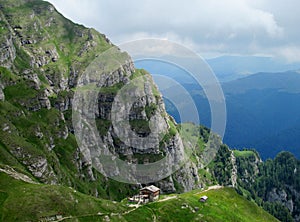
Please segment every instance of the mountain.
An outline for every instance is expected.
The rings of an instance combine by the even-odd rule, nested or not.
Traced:
[[[300,211],[299,204],[299,195],[297,194],[300,189],[299,185],[300,179],[300,174],[298,171],[300,165],[300,161],[295,158],[291,153],[285,152],[279,153],[274,160],[270,160],[270,159],[263,163],[262,162],[258,163],[257,153],[249,151],[234,151],[236,159],[237,169],[237,189],[239,193],[243,193],[249,199],[253,199],[265,209],[276,217],[281,221],[299,221],[300,219],[299,215]],[[291,211],[291,215],[287,213]]]
[[[299,151],[300,145],[297,141],[300,135],[299,130],[300,117],[299,116],[300,107],[297,102],[300,98],[300,91],[299,87],[300,81],[300,73],[290,71],[282,73],[260,73],[238,80],[224,84],[223,87],[226,96],[228,111],[228,130],[223,140],[231,146],[240,148],[245,147],[254,147],[259,151],[263,158],[273,157],[282,150],[287,150],[294,153],[299,159],[300,155]]]
[[[189,76],[186,70],[183,69],[173,64],[168,63],[168,57],[162,57],[160,60],[156,59],[155,60],[149,59],[135,61],[135,66],[138,68],[144,69],[148,70],[151,74],[157,74],[166,76],[170,77],[174,79],[180,83],[193,83],[194,79]]]
[[[263,159],[274,158],[276,154],[283,150],[292,152],[296,157],[300,158],[299,127],[300,116],[299,118],[300,107],[298,102],[300,98],[300,75],[298,71],[289,71],[280,73],[259,73],[251,75],[247,77],[228,82],[221,84],[225,97],[227,113],[227,120],[226,129],[223,141],[231,147],[242,149],[245,148],[254,148],[259,152]],[[202,89],[194,82],[185,83],[179,82],[190,94],[194,101],[200,116],[202,124],[210,127],[210,109],[208,101]],[[167,102],[167,111],[180,123],[180,117],[175,108],[171,103]],[[176,93],[176,87],[174,87],[168,91]]]
[[[300,69],[300,63],[295,62],[293,63],[288,63],[279,59],[274,58],[270,57],[256,56],[222,56],[214,58],[210,59],[207,59],[207,62],[210,66],[218,78],[222,82],[226,82],[245,77],[248,75],[254,74],[260,72],[283,72],[287,70],[295,70]]]
[[[298,139],[300,135],[299,122],[299,102],[300,91],[299,87],[300,81],[300,76],[298,71],[287,71],[283,72],[262,72],[245,76],[232,81],[228,81],[221,84],[224,92],[227,111],[227,125],[224,138],[224,142],[230,146],[241,149],[246,147],[254,148],[259,151],[263,159],[270,158],[274,158],[276,154],[283,150],[290,151],[300,158],[299,150],[300,146]],[[167,63],[163,57],[162,60],[153,60],[149,59],[136,61],[136,65],[141,68],[147,68],[153,74],[160,74],[171,78],[178,82],[178,84],[184,87],[193,99],[199,114],[201,123],[209,128],[211,123],[210,108],[209,103],[200,85],[184,70],[176,65]],[[169,114],[173,116],[177,122],[182,122],[178,112],[171,102],[166,100],[166,108]],[[179,92],[175,86],[167,91],[162,91],[162,95]],[[275,61],[271,69],[283,69],[284,67],[279,64],[275,65]],[[178,100],[185,101],[184,95],[177,95]],[[186,113],[192,112],[188,108],[179,108]],[[220,62],[220,67],[225,66],[225,63]],[[236,66],[240,65],[238,57]],[[215,65],[217,65],[219,60],[215,60]],[[261,63],[265,64],[264,59],[263,57]],[[259,60],[258,56],[253,62]],[[233,67],[228,62],[228,67]],[[218,75],[222,82],[222,76]],[[245,62],[248,58],[244,58]],[[259,68],[260,63],[257,62]]]
[[[139,184],[140,180],[131,177],[139,172],[132,167],[129,172],[124,166],[116,165],[113,170],[106,165],[110,169],[103,173],[105,167],[101,164],[95,165],[96,159],[89,153],[102,151],[92,147],[94,143],[87,135],[93,135],[88,131],[95,123],[99,137],[103,142],[101,148],[106,149],[105,154],[98,154],[97,158],[112,153],[122,161],[141,164],[155,162],[168,156],[167,163],[154,171],[154,176],[162,179],[157,183],[163,192],[187,191],[202,187],[203,183],[196,173],[198,165],[202,164],[201,158],[193,162],[188,162],[180,169],[180,165],[183,160],[184,143],[179,135],[179,131],[173,119],[166,114],[162,98],[151,77],[146,71],[135,69],[128,54],[119,50],[102,34],[71,22],[58,13],[52,5],[43,1],[0,1],[1,7],[1,22],[4,26],[1,30],[0,75],[1,88],[0,117],[1,122],[0,141],[1,163],[18,168],[34,177],[40,182],[50,184],[61,184],[72,187],[84,193],[100,197],[120,200],[136,191],[140,186],[125,184],[109,178],[114,177],[123,178],[118,180]],[[129,106],[123,107],[115,106],[117,110],[125,110],[130,116],[129,123],[131,130],[139,137],[135,144],[130,141],[120,139],[120,133],[124,133],[123,126],[113,127],[112,111],[115,97],[120,90],[129,86],[135,87],[133,83],[138,79],[143,79],[144,88],[140,97]],[[155,125],[157,129],[165,130],[160,142],[144,149],[137,149],[143,145],[142,137],[150,133],[150,120],[156,120]],[[91,111],[95,118],[94,123],[89,122],[88,116],[77,120],[76,115],[90,105],[85,96],[91,98],[95,95],[98,105]],[[159,169],[164,169],[168,172],[167,167],[177,167],[178,171],[166,178],[160,175],[166,175]],[[203,144],[195,149],[217,149],[220,143],[214,135],[216,142],[210,147],[205,148]],[[85,76],[86,70],[91,70],[93,66],[97,66],[98,75]],[[84,88],[95,82],[103,86],[95,91]],[[76,106],[80,110],[76,110],[73,116],[72,108]]]
[[[95,31],[73,23],[58,13],[52,5],[43,1],[1,1],[1,23],[0,80],[2,100],[0,106],[0,121],[1,125],[0,138],[1,163],[17,168],[27,173],[40,182],[50,184],[62,184],[73,187],[78,190],[85,193],[108,198],[115,198],[131,191],[126,184],[117,188],[119,184],[104,177],[92,168],[91,164],[82,157],[75,138],[71,121],[72,98],[74,94],[73,88],[77,83],[78,76],[96,55],[112,45],[105,36]]]
[[[284,221],[299,220],[299,161],[289,153],[282,153],[277,159],[264,163],[256,152],[250,151],[233,151],[223,144],[219,136],[206,127],[187,123],[178,124],[166,112],[162,97],[148,72],[135,68],[129,55],[116,47],[102,34],[67,20],[49,3],[36,0],[0,0],[0,22],[2,26],[0,38],[0,215],[1,221],[49,221],[58,220],[93,221],[97,220],[128,221],[143,219],[162,221],[166,218],[182,221],[204,218],[209,221],[239,221],[260,220],[277,221],[263,209]],[[129,208],[126,197],[136,194],[142,185],[154,184],[159,187],[163,195],[174,193],[166,200],[144,205],[136,209]],[[153,125],[151,121],[155,121],[155,127],[165,130],[157,144],[153,143],[153,147],[145,147],[142,138],[152,133]],[[133,144],[132,137],[118,136],[125,132],[124,121],[117,125],[113,117],[123,112],[128,113],[128,124],[130,129],[138,138]],[[231,187],[205,193],[211,198],[202,205],[198,201],[200,193],[206,188],[218,184]],[[168,160],[162,167],[151,172],[147,169],[164,158]],[[123,95],[126,101],[132,96],[136,96],[132,104],[123,106],[119,102]],[[139,176],[138,165],[144,165],[148,174]],[[143,86],[141,91],[130,91],[131,95],[121,90]],[[154,183],[147,182],[152,175],[161,179]],[[184,159],[185,150],[191,155],[182,166],[180,165]],[[164,173],[174,166],[178,166],[171,175]],[[115,164],[114,159],[118,159],[126,165]],[[94,137],[102,140],[101,144],[95,143]],[[133,166],[129,171],[125,166]],[[97,103],[88,103],[94,99]],[[97,133],[90,130],[97,128]],[[206,158],[213,161],[207,163]]]
[[[205,60],[221,83],[232,81],[238,79],[247,77],[253,74],[261,72],[266,73],[273,73],[284,72],[288,70],[300,70],[300,63],[287,63],[278,59],[273,58],[269,57],[255,56],[221,56],[215,58],[207,59]],[[188,76],[186,71],[181,68],[167,62],[171,58],[165,56],[155,59],[147,59],[134,61],[137,68],[143,68],[147,70],[153,74],[160,74],[172,77],[182,84],[190,83],[194,81]],[[197,60],[193,61],[194,59],[189,58],[190,62],[189,64],[199,65]],[[182,60],[186,59],[183,56]]]

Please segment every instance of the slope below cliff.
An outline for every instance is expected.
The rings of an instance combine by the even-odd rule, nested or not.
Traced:
[[[264,211],[256,205],[237,194],[233,189],[227,188],[222,188],[218,190],[203,191],[197,190],[183,194],[162,196],[158,202],[140,206],[137,208],[128,205],[126,200],[119,202],[115,202],[92,197],[81,193],[71,188],[55,185],[36,184],[29,181],[25,182],[19,179],[27,176],[8,168],[0,165],[0,220],[5,221],[142,221],[194,221],[198,220],[203,221],[262,221],[277,221],[276,219]],[[203,195],[210,196],[206,203],[199,202],[199,198]],[[18,175],[17,179],[7,175],[8,172],[14,172],[14,176]],[[5,174],[2,170],[5,170]]]

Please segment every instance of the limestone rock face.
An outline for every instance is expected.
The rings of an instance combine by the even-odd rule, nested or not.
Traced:
[[[5,100],[5,96],[3,90],[4,87],[3,87],[1,83],[0,84],[0,101],[4,101]]]
[[[289,199],[287,193],[286,194],[285,190],[279,190],[275,188],[270,192],[268,193],[267,200],[271,202],[278,202],[282,203],[288,208],[290,212],[293,212],[294,208],[294,204],[292,199]]]
[[[5,36],[2,42],[1,41],[0,50],[0,65],[5,67],[9,68],[12,66],[13,62],[16,57],[16,51],[13,42],[12,36],[10,34],[9,36]]]
[[[100,34],[94,30],[85,28],[66,20],[48,3],[42,3],[28,10],[29,14],[22,14],[6,13],[6,8],[13,7],[22,7],[26,0],[16,4],[2,4],[4,9],[1,13],[1,20],[5,26],[5,35],[2,36],[0,44],[0,65],[7,68],[10,73],[11,77],[5,79],[5,84],[0,86],[0,101],[4,100],[3,87],[24,89],[25,96],[15,100],[11,97],[8,102],[18,103],[24,110],[24,118],[47,118],[25,127],[31,127],[25,134],[22,129],[15,128],[19,135],[32,137],[41,142],[31,145],[38,148],[43,155],[38,155],[27,147],[17,146],[11,150],[21,163],[26,166],[33,176],[46,183],[71,183],[75,178],[64,178],[60,158],[66,158],[61,150],[63,146],[67,146],[66,140],[75,142],[74,127],[72,123],[72,109],[76,87],[92,82],[93,77],[84,77],[85,73],[97,58],[103,56],[113,45],[105,35]],[[108,60],[100,61],[98,65],[98,84],[104,89],[96,96],[97,108],[93,110],[98,127],[99,134],[108,152],[114,153],[116,157],[131,164],[151,164],[167,157],[164,167],[156,171],[151,177],[157,177],[162,179],[159,183],[163,192],[172,192],[176,190],[175,182],[187,191],[200,186],[196,163],[189,163],[183,166],[177,174],[163,179],[168,165],[172,166],[181,165],[183,154],[184,146],[176,129],[176,122],[166,113],[162,97],[152,79],[150,75],[143,71],[136,70],[130,56],[117,49]],[[73,144],[73,156],[71,161],[76,171],[71,173],[81,180],[96,181],[99,173],[95,171],[88,148],[94,145],[85,138],[87,149],[86,153]],[[131,86],[137,78],[141,77],[144,82],[140,82],[142,86],[142,92],[128,91],[127,98],[136,97],[135,101],[126,105],[116,102],[116,98],[122,95],[122,89]],[[128,114],[128,123],[127,128],[116,125],[111,118],[113,109]],[[111,60],[117,60],[121,57],[122,61],[113,71],[107,69]],[[122,172],[125,170],[117,167],[112,170],[113,174],[122,173],[131,177],[132,172]],[[85,131],[86,123],[82,122],[77,130]],[[163,135],[150,137],[154,131]],[[120,139],[120,135],[127,135],[128,127],[131,134]],[[42,121],[48,121],[49,126],[43,126]],[[82,103],[83,107],[89,104]]]
[[[34,156],[28,152],[27,151],[27,150],[21,147],[18,147],[12,151],[16,157],[20,159],[24,165],[28,167],[28,169],[32,174],[34,176],[41,181],[47,183],[52,184],[56,184],[59,182],[58,181],[57,177],[52,168],[49,164],[47,159],[45,157],[41,156]]]
[[[237,170],[236,159],[234,155],[233,151],[231,151],[231,157],[230,155],[231,161],[233,164],[233,166],[231,172],[231,185],[234,187],[236,187],[237,183],[237,173],[238,175]]]
[[[162,179],[156,182],[165,193],[172,192],[178,190],[187,191],[204,185],[197,172],[199,163],[187,162],[184,166],[182,162],[185,146],[178,132],[176,123],[166,112],[162,97],[149,74],[144,71],[135,69],[133,62],[128,54],[116,48],[114,53],[96,63],[97,67],[95,74],[97,81],[93,81],[94,76],[84,76],[92,64],[114,47],[106,36],[95,31],[73,23],[59,14],[53,6],[43,0],[38,4],[28,4],[26,0],[14,1],[8,1],[0,0],[1,9],[0,20],[3,25],[0,38],[0,102],[4,101],[7,105],[0,120],[4,123],[0,138],[12,156],[10,160],[15,158],[18,163],[39,180],[46,183],[60,183],[80,189],[87,193],[105,196],[92,182],[106,189],[110,182],[109,178],[98,173],[91,159],[91,149],[95,144],[90,140],[88,129],[90,125],[84,122],[72,123],[73,115],[74,99],[77,89],[87,83],[95,83],[100,90],[92,97],[97,104],[92,110],[91,115],[95,120],[97,127],[97,136],[101,138],[105,152],[114,154],[118,158],[126,163],[133,165],[147,165],[165,159],[164,166],[154,171],[152,177]],[[122,119],[121,113],[126,113],[127,128],[119,125],[113,121],[114,115]],[[134,166],[130,173],[121,167],[116,167],[111,170],[113,174],[123,173],[130,178],[134,172]],[[82,138],[87,149],[80,149],[80,141],[75,139],[76,129],[83,132]],[[121,91],[134,85],[137,79],[143,80],[135,84],[142,86],[142,90]],[[167,177],[168,166],[179,166],[175,174]],[[123,104],[119,101],[125,94],[127,98],[136,98],[131,103]],[[123,60],[111,70],[110,63],[119,59]],[[82,110],[90,105],[82,101]],[[128,186],[126,192],[130,192],[135,186]]]
[[[190,162],[187,162],[180,170],[175,173],[173,177],[176,178],[177,182],[183,187],[183,191],[185,192],[194,189],[203,187],[197,171],[197,168],[194,163]]]

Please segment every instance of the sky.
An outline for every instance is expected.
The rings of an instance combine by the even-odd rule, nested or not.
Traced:
[[[224,55],[244,55],[269,56],[282,59],[288,63],[295,62],[300,62],[300,30],[299,26],[300,18],[300,1],[296,0],[202,0],[191,0],[185,1],[177,0],[83,0],[49,0],[64,16],[75,22],[93,28],[106,35],[115,44],[147,38],[157,38],[170,40],[185,46],[206,58]]]

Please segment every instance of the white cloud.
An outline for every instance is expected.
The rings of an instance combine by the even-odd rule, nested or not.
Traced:
[[[267,54],[272,53],[277,55],[275,48],[284,48],[291,44],[300,45],[300,32],[297,28],[297,24],[300,19],[300,15],[299,4],[297,0],[287,0],[288,3],[278,1],[264,0],[221,0],[189,0],[188,3],[180,0],[167,1],[163,0],[129,0],[125,1],[117,0],[91,0],[87,1],[77,0],[51,0],[52,3],[65,15],[75,21],[86,25],[90,27],[94,27],[99,31],[105,34],[115,43],[151,37],[168,39],[184,45],[202,54],[238,54]],[[290,53],[285,52],[280,54],[288,56]]]
[[[285,47],[279,47],[276,51],[275,53],[279,56],[278,57],[284,58],[288,63],[300,62],[300,47],[298,46],[287,46]]]

